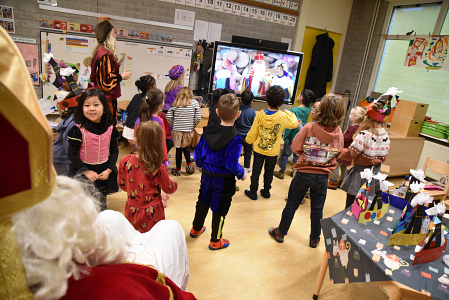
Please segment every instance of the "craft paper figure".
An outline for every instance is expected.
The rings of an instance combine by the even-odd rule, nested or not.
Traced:
[[[406,57],[405,66],[415,66],[417,62],[417,58],[421,59],[422,60],[424,50],[428,44],[426,38],[416,38],[411,40],[410,41],[410,42]]]
[[[333,255],[336,256],[338,255],[338,250],[339,250],[338,246],[338,242],[339,241],[335,240],[333,242]]]
[[[343,239],[341,239],[338,248],[339,248],[338,250],[341,264],[346,268],[347,268],[349,252],[351,248],[351,244],[348,242],[345,243]]]
[[[410,177],[409,182],[409,186],[407,190],[407,192],[404,199],[407,201],[411,201],[416,194],[417,194],[420,189],[420,183],[425,182],[425,175],[423,171],[424,170],[418,169],[419,170],[410,169],[411,176]],[[415,193],[412,189],[412,184],[415,191]],[[418,184],[418,186],[415,185]]]
[[[378,256],[384,260],[383,262],[385,266],[389,268],[392,271],[394,271],[400,268],[400,267],[404,267],[409,266],[408,262],[402,259],[395,254],[393,254],[387,255],[387,251],[382,251],[378,248],[370,252],[374,255]]]
[[[72,31],[79,32],[80,30],[80,24],[78,23],[69,22],[67,25],[68,28],[67,29],[68,31]]]

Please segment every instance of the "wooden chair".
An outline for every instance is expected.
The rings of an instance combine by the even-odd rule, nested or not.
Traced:
[[[440,175],[449,175],[449,164],[445,162],[430,159],[428,156],[423,167],[423,170],[425,174],[427,168],[429,168],[434,172]],[[444,191],[436,190],[438,191],[428,191],[426,192],[430,195],[428,196],[434,197],[434,200],[443,200],[447,207],[449,207],[449,200],[445,201],[447,194],[449,191],[449,184],[446,184],[445,187]]]

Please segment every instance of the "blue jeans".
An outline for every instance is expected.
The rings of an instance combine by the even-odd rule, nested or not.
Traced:
[[[293,154],[293,162],[296,163],[299,157],[297,154],[293,153],[292,149],[291,148],[291,144],[284,143],[283,149],[280,156],[279,161],[280,172],[285,172],[286,168],[287,161],[291,154]]]
[[[310,238],[315,241],[318,241],[321,233],[321,226],[320,221],[323,215],[323,209],[327,194],[328,174],[321,174],[303,173],[298,171],[292,181],[288,193],[288,200],[282,213],[282,217],[278,229],[278,234],[287,235],[295,213],[299,206],[307,191],[310,187],[311,214],[310,212],[311,228]]]

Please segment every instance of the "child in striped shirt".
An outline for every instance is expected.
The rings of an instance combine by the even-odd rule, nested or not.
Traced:
[[[195,172],[190,159],[190,152],[188,147],[193,138],[193,130],[198,124],[201,119],[201,110],[197,101],[193,99],[192,91],[188,87],[183,87],[178,93],[175,100],[166,115],[167,120],[173,128],[172,134],[175,148],[176,146],[176,168],[172,168],[172,174],[179,177],[181,174],[182,152],[183,152],[187,163],[186,170],[187,174],[191,174]]]

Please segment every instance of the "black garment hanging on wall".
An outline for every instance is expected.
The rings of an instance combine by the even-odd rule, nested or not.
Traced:
[[[312,90],[315,94],[317,98],[322,98],[326,93],[326,86],[328,81],[329,83],[332,79],[333,65],[333,48],[335,44],[333,40],[329,37],[328,32],[321,34],[316,37],[317,41],[313,48],[312,53],[312,59],[309,67],[307,72],[304,89],[308,89]]]

